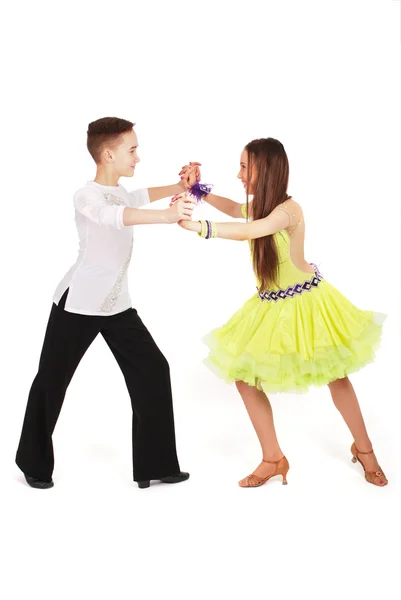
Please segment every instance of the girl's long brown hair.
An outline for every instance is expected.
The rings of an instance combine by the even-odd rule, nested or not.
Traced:
[[[254,194],[252,205],[252,220],[265,218],[280,204],[290,197],[287,193],[289,174],[289,165],[287,156],[283,146],[278,140],[271,138],[253,140],[244,147],[248,154],[248,190],[252,175],[252,171],[256,171],[256,182],[253,190]],[[273,234],[264,237],[252,240],[253,260],[254,270],[260,282],[260,290],[267,290],[273,283],[277,285],[278,265],[278,253]],[[249,200],[247,193],[247,216]]]

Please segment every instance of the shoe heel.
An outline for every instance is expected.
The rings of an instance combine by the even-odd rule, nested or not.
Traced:
[[[357,462],[357,458],[354,456],[352,456],[352,460],[351,458],[352,463],[356,463]]]
[[[144,481],[139,481],[137,482],[138,486],[140,489],[144,489],[150,487],[150,481],[148,480]]]
[[[283,478],[282,485],[288,485],[287,478],[287,473],[285,473],[284,475],[283,473]]]

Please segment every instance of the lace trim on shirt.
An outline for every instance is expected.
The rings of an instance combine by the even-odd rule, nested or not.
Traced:
[[[122,284],[127,272],[130,262],[133,248],[133,244],[131,244],[130,252],[127,259],[122,267],[120,271],[117,279],[111,291],[106,297],[97,312],[111,312],[113,309],[117,301],[122,288]],[[111,205],[123,205],[127,206],[126,202],[119,197],[109,193],[104,193],[103,195],[106,201]]]
[[[123,205],[127,206],[126,202],[122,199],[119,197],[109,193],[104,193],[103,195],[105,199],[109,204],[114,205]]]
[[[132,256],[133,244],[132,242],[128,257],[120,271],[117,279],[111,291],[104,300],[97,312],[110,312],[113,310],[114,306],[117,301],[122,288],[122,284],[127,272],[130,262]]]

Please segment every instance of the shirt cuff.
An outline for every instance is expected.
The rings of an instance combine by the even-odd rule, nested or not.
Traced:
[[[130,192],[129,193],[129,194],[131,198],[131,207],[136,208],[138,208],[145,205],[150,203],[150,199],[148,189],[146,188],[142,188],[144,189],[140,189]]]
[[[116,225],[117,229],[122,229],[124,226],[123,218],[124,212],[124,210],[128,207],[124,205],[120,205],[122,206],[118,206],[118,210],[119,209],[116,214]]]

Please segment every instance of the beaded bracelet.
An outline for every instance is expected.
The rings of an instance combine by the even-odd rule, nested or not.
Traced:
[[[207,235],[208,227],[207,229],[207,224],[205,220],[200,220],[199,222],[201,225],[201,230],[198,234],[200,237],[205,239]]]
[[[201,225],[201,230],[198,234],[201,238],[206,239],[216,238],[217,236],[217,223],[206,220],[200,220],[199,222]]]

